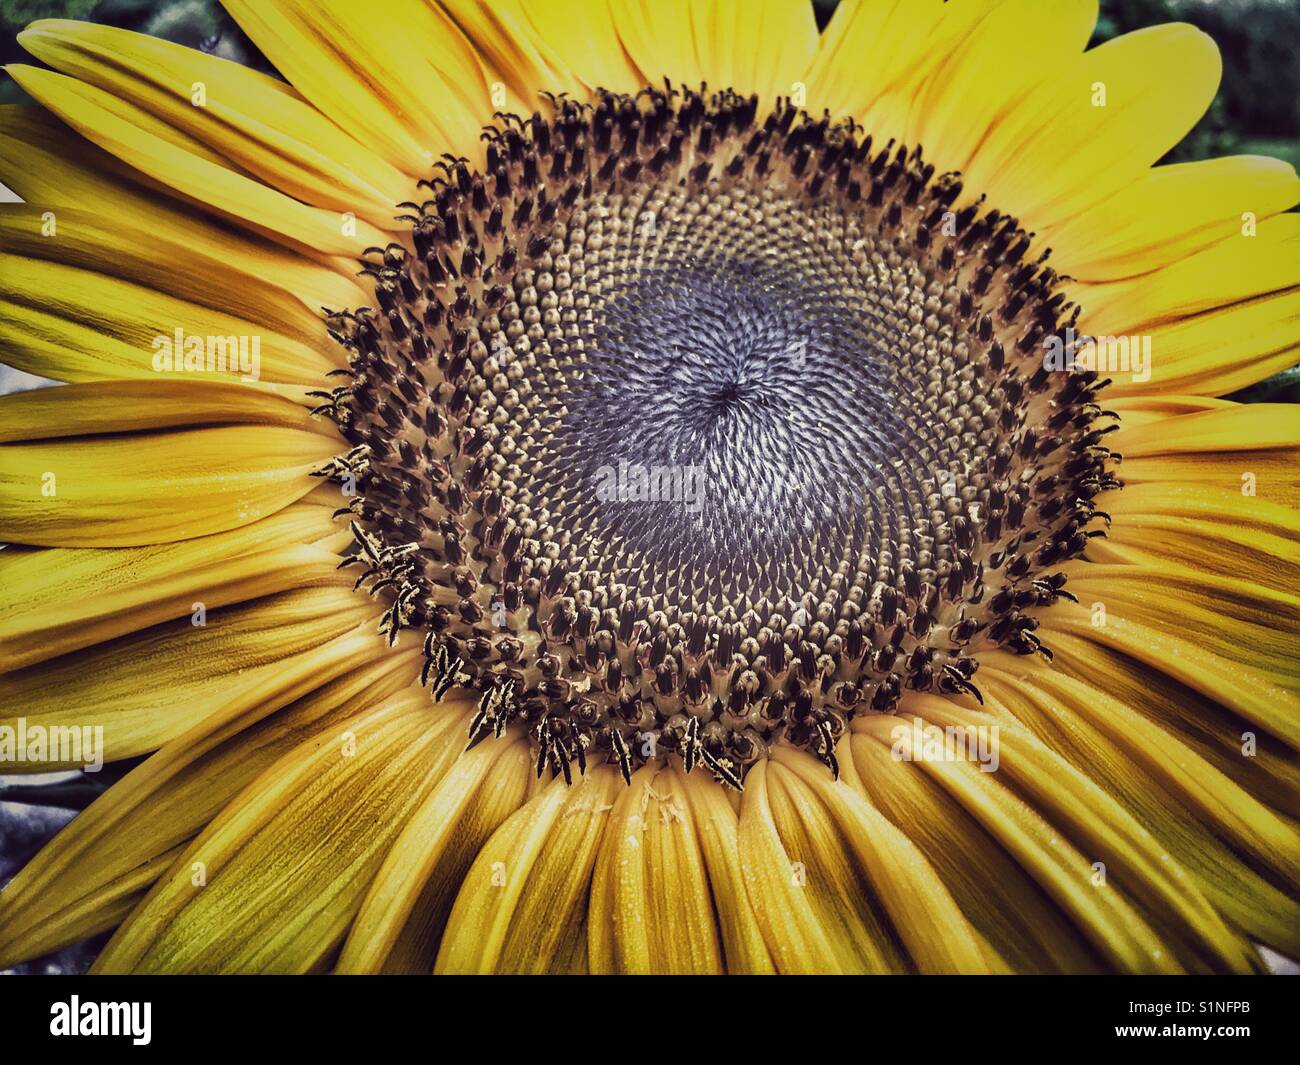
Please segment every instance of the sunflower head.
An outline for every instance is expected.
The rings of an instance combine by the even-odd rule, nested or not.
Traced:
[[[842,3],[823,32],[801,0],[635,3],[630,0],[383,0],[368,6],[229,2],[234,19],[285,80],[133,33],[76,23],[38,22],[20,41],[49,67],[10,70],[42,108],[0,108],[0,176],[26,201],[1,210],[0,338],[15,366],[69,382],[0,402],[1,761],[37,728],[100,727],[108,761],[148,758],[84,812],[0,894],[0,962],[14,962],[115,928],[99,970],[858,971],[1241,971],[1260,967],[1255,942],[1297,953],[1300,790],[1295,409],[1218,398],[1295,361],[1299,184],[1291,167],[1251,157],[1153,167],[1207,105],[1219,75],[1217,50],[1191,27],[1159,27],[1086,49],[1097,13],[1091,0]],[[261,369],[239,380],[213,356],[255,338]],[[173,333],[200,343],[161,368],[151,345]],[[18,766],[75,767],[67,752]]]
[[[487,131],[484,169],[449,156],[411,209],[409,240],[370,250],[363,272],[375,280],[375,305],[331,316],[332,332],[349,351],[348,379],[324,404],[353,448],[327,471],[351,487],[360,581],[392,596],[384,626],[392,640],[403,625],[425,632],[426,676],[439,698],[456,683],[481,692],[470,741],[522,721],[537,745],[539,766],[572,779],[570,762],[615,761],[625,777],[663,748],[734,787],[775,742],[811,750],[838,773],[835,746],[856,712],[892,712],[905,690],[974,694],[978,646],[1044,653],[1033,609],[1057,602],[1067,578],[1051,568],[1083,552],[1097,493],[1118,483],[1107,471],[1096,373],[1049,374],[1040,355],[1043,339],[1079,317],[1015,218],[978,202],[954,212],[963,184],[904,145],[878,145],[851,120],[817,120],[781,99],[760,119],[758,96],[667,87],[580,103],[563,97],[527,117],[507,115]]]

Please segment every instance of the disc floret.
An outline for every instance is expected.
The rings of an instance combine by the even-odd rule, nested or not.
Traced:
[[[556,97],[531,117],[505,116],[485,133],[484,167],[444,157],[422,203],[407,204],[410,239],[365,253],[375,306],[330,315],[331,334],[350,352],[346,381],[321,397],[352,448],[321,472],[357,484],[349,506],[362,585],[388,599],[382,631],[424,633],[425,681],[438,697],[463,684],[481,693],[469,741],[522,725],[534,740],[538,768],[571,778],[593,760],[616,764],[627,778],[640,763],[671,754],[733,786],[777,742],[806,748],[837,772],[834,745],[855,713],[890,713],[909,689],[981,698],[974,680],[982,647],[1043,654],[1034,611],[1068,595],[1059,567],[1098,534],[1093,496],[1116,485],[1102,437],[1115,426],[1094,400],[1101,383],[1090,372],[1048,373],[1037,354],[1044,340],[1078,321],[1044,255],[1029,262],[1031,238],[1014,218],[963,199],[958,174],[937,174],[918,148],[875,144],[852,121],[813,117],[782,100],[761,121],[757,98],[665,88],[580,102]],[[620,464],[693,470],[703,487],[700,500],[613,498],[595,489],[600,474]]]

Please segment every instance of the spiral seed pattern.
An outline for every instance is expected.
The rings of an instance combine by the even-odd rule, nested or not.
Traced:
[[[977,201],[961,208],[962,184],[905,145],[877,145],[851,122],[811,117],[783,101],[760,119],[757,98],[668,88],[580,103],[558,98],[530,117],[506,117],[488,131],[484,170],[450,157],[439,164],[425,203],[409,205],[410,240],[366,252],[376,305],[330,315],[331,332],[350,354],[344,383],[320,396],[352,448],[320,472],[350,486],[358,584],[387,599],[381,630],[424,632],[426,682],[438,698],[457,685],[480,694],[469,742],[523,726],[534,741],[538,770],[571,776],[594,759],[631,771],[669,753],[733,786],[778,742],[807,748],[838,773],[833,747],[853,714],[891,712],[908,689],[980,697],[974,679],[981,647],[1044,654],[1033,611],[1069,594],[1056,567],[1100,533],[1093,496],[1116,485],[1103,439],[1118,420],[1098,407],[1096,374],[1044,370],[1041,343],[1078,319],[1045,259],[1026,261],[1031,238],[1014,219]]]

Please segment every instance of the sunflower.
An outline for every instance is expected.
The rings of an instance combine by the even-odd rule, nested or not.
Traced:
[[[79,766],[52,738],[99,728],[106,760],[143,759],[64,829],[0,892],[0,968],[112,930],[93,968],[103,972],[1191,972],[1260,970],[1259,945],[1300,956],[1300,684],[1295,667],[1300,619],[1300,424],[1294,407],[1218,399],[1296,362],[1300,292],[1300,185],[1292,167],[1258,156],[1154,166],[1206,110],[1221,75],[1216,45],[1189,25],[1161,25],[1088,49],[1097,0],[843,2],[823,32],[799,0],[373,0],[369,3],[226,0],[232,16],[284,79],[132,32],[70,21],[36,22],[18,40],[42,64],[7,68],[38,105],[0,108],[0,176],[24,202],[3,206],[3,357],[18,368],[68,383],[0,400],[1,738],[51,736],[46,758],[17,772]]]

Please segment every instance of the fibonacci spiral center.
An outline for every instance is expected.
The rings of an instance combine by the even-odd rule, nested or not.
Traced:
[[[387,597],[382,628],[393,641],[404,627],[424,633],[425,679],[439,699],[457,684],[479,691],[469,742],[522,726],[534,739],[538,770],[571,776],[595,759],[623,770],[672,754],[740,788],[747,768],[781,742],[809,749],[836,772],[835,743],[854,714],[891,712],[909,689],[975,698],[979,650],[1050,653],[1035,636],[1034,610],[1067,595],[1058,566],[1098,534],[1093,496],[1115,484],[1102,438],[1115,422],[1095,404],[1096,375],[1044,369],[1041,345],[1078,318],[1016,219],[963,197],[958,174],[937,174],[918,149],[874,142],[851,122],[811,117],[784,101],[760,117],[757,98],[665,88],[581,103],[558,98],[530,117],[505,116],[485,133],[485,167],[444,158],[422,204],[409,204],[410,240],[365,254],[377,305],[331,315],[331,331],[350,353],[346,382],[322,396],[352,448],[322,471],[349,487],[360,586]]]

